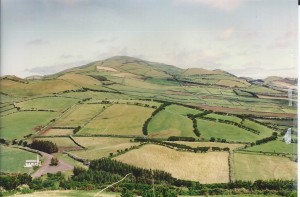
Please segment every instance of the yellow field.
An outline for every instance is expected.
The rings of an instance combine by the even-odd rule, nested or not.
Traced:
[[[227,143],[213,142],[191,142],[181,141],[178,141],[174,142],[174,143],[187,145],[194,148],[199,147],[218,147],[223,148],[227,147],[231,149],[234,149],[239,147],[243,147],[246,145],[242,144],[231,144]]]
[[[57,144],[58,147],[77,147],[77,146],[70,138],[66,137],[48,137],[50,138],[46,137],[48,138],[40,138],[37,140],[43,140],[50,141],[56,144]]]
[[[57,79],[53,79],[55,80],[39,80],[33,81],[28,84],[27,84],[16,82],[9,80],[2,80],[1,83],[1,91],[10,95],[19,96],[31,96],[61,92],[67,90],[74,90],[79,88],[68,82],[61,80]]]
[[[142,127],[144,123],[152,113],[155,109],[137,106],[133,105],[116,104],[111,106],[106,109],[99,115],[85,126],[79,133],[82,134],[104,134],[125,135],[143,135],[142,131]]]
[[[103,107],[106,105],[96,104],[81,104],[83,105],[78,105],[73,109],[65,115],[58,120],[57,121],[55,124],[55,126],[66,127],[74,127],[82,125],[86,123],[91,120],[94,116],[98,114],[105,109]]]
[[[79,143],[81,145],[89,149],[85,150],[73,151],[71,153],[80,157],[87,159],[98,159],[104,157],[108,157],[110,153],[112,153],[116,154],[118,150],[123,150],[132,146],[135,146],[140,144],[138,143],[130,142],[130,139],[126,138],[120,138],[100,137],[74,137],[75,141]]]
[[[157,145],[145,145],[138,149],[132,150],[125,154],[115,157],[119,161],[140,167],[150,169],[157,169],[165,171],[171,173],[173,177],[181,179],[197,181],[201,183],[224,183],[229,181],[228,154],[227,152],[217,152],[201,153],[181,152],[161,146]]]
[[[73,130],[71,129],[50,129],[43,133],[44,136],[56,136],[67,135],[71,135],[73,134]]]
[[[297,163],[292,161],[287,158],[274,156],[269,156],[252,154],[234,153],[234,166],[235,178],[238,180],[250,180],[252,181],[260,179],[264,180],[271,179],[297,179]]]
[[[223,80],[221,80],[216,83],[217,85],[221,85],[229,87],[246,87],[250,85],[248,82],[237,81],[233,80],[221,79]]]
[[[71,82],[73,84],[75,84],[81,86],[86,86],[97,85],[101,85],[101,82],[94,78],[89,76],[79,74],[75,74],[69,73],[70,74],[66,74],[59,77],[58,79],[62,79]]]

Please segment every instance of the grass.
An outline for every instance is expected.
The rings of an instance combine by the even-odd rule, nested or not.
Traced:
[[[0,146],[0,155],[1,161],[0,170],[1,172],[12,173],[26,173],[33,172],[33,169],[31,168],[26,168],[22,167],[25,165],[25,160],[31,160],[36,159],[37,155],[34,153],[33,153],[15,148],[13,148],[5,146]]]
[[[35,127],[36,128],[40,126],[44,126],[48,123],[54,118],[57,117],[58,113],[54,112],[40,112],[36,111],[38,112],[19,112],[15,113],[2,117],[1,118],[1,123],[0,136],[10,140],[15,139],[19,139],[26,135],[35,133],[36,131]]]
[[[221,115],[212,113],[204,116],[206,117],[213,118],[217,119],[226,120],[238,123],[241,123],[242,120],[239,118],[235,116],[225,115]]]
[[[55,136],[68,135],[72,135],[73,133],[73,129],[50,129],[46,131],[41,135],[46,136]]]
[[[104,157],[108,157],[111,153],[116,154],[118,150],[124,150],[133,146],[139,145],[139,143],[130,142],[130,139],[126,138],[120,138],[100,137],[74,137],[75,141],[81,145],[87,148],[87,150],[72,151],[71,153],[80,157],[87,159],[98,159]]]
[[[263,152],[282,153],[293,154],[297,154],[297,144],[291,143],[293,144],[287,144],[284,142],[277,140],[276,141],[272,141],[267,143],[255,146],[246,149],[250,151]]]
[[[155,145],[145,145],[138,149],[133,150],[126,153],[115,158],[122,162],[123,162],[140,167],[150,169],[157,169],[165,171],[171,173],[173,177],[181,179],[198,181],[201,183],[223,183],[229,181],[228,160],[228,153],[226,152],[195,153],[187,152],[182,152],[167,148],[163,146]]]
[[[133,105],[116,104],[109,107],[103,112],[90,122],[81,130],[80,130],[78,134],[104,134],[125,135],[143,135],[142,131],[142,127],[144,123],[152,113],[155,109],[137,106]]]
[[[267,127],[252,121],[247,119],[246,119],[241,123],[245,126],[256,130],[260,132],[261,139],[262,138],[271,136],[274,131],[274,130],[271,129]]]
[[[296,180],[297,176],[297,163],[290,160],[288,158],[272,156],[258,155],[252,154],[234,153],[234,168],[235,178],[238,180],[248,180],[252,181],[260,179],[262,180],[275,179],[285,179],[289,180],[292,179]]]
[[[68,137],[51,137],[47,138],[37,138],[37,140],[43,140],[50,141],[56,144],[59,148],[66,147],[79,147]]]
[[[172,111],[168,110],[165,110],[161,111],[153,117],[148,126],[148,135],[151,137],[166,137],[164,138],[171,136],[186,136],[195,137],[195,134],[193,133],[192,120],[191,120],[186,116],[179,113],[175,113]]]
[[[65,127],[74,127],[81,126],[87,123],[94,117],[98,114],[102,112],[104,109],[103,107],[106,105],[96,104],[80,104],[82,105],[78,105],[73,109],[66,114],[64,115],[58,120],[57,121],[54,126]]]
[[[236,148],[246,146],[243,144],[234,144],[215,142],[193,142],[179,141],[175,141],[177,142],[172,142],[174,143],[187,145],[194,148],[199,147],[218,147],[223,148],[227,147],[231,149],[235,149]]]
[[[74,104],[79,100],[76,99],[60,97],[44,97],[42,98],[38,98],[22,102],[16,104],[17,106],[21,108],[21,110],[29,110],[33,109],[42,110],[52,110],[61,112],[63,111]]]
[[[237,127],[236,126],[218,122],[199,119],[197,121],[197,125],[202,137],[206,139],[210,139],[211,137],[225,139],[229,141],[252,142],[256,140],[261,138],[261,136],[255,134],[249,131],[247,131],[241,128]]]
[[[20,97],[28,97],[32,96],[50,94],[60,92],[67,90],[75,90],[80,88],[68,82],[62,80],[56,79],[52,79],[54,80],[34,80],[27,84],[23,83],[21,83],[9,80],[2,80],[1,83],[1,91],[7,94]]]
[[[21,194],[15,195],[13,196],[20,197],[47,197],[51,196],[62,197],[79,197],[83,196],[88,197],[93,197],[96,193],[100,191],[100,190],[95,191],[87,190],[89,191],[83,190],[54,190],[52,191],[40,191],[28,194]],[[113,197],[120,196],[120,194],[118,193],[108,192],[104,192],[100,194],[97,196],[106,197]]]

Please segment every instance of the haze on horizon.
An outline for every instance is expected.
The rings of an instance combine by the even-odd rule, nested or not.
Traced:
[[[298,9],[296,0],[268,0],[164,0],[160,1],[152,0],[129,0],[123,1],[111,0],[1,0],[1,75],[15,75],[23,77],[36,74],[40,75],[51,74],[72,67],[83,65],[90,62],[104,59],[114,56],[130,56],[152,61],[170,64],[183,68],[197,67],[208,69],[221,69],[239,76],[262,78],[269,76],[297,77],[297,27]]]

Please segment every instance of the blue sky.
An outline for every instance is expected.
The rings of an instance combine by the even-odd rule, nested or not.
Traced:
[[[22,77],[37,74],[49,74],[93,61],[119,55],[138,57],[147,60],[176,65],[182,68],[195,67],[210,69],[221,69],[231,72],[235,75],[262,78],[272,75],[287,77],[297,77],[297,0],[150,0],[1,0],[1,45],[2,49],[1,66],[1,75],[12,74]]]

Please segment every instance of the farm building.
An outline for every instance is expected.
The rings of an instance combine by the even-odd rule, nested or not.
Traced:
[[[41,165],[41,163],[39,159],[39,157],[37,154],[37,159],[35,160],[26,160],[25,163],[24,167],[28,167],[39,166]]]

